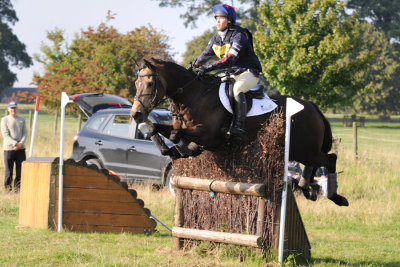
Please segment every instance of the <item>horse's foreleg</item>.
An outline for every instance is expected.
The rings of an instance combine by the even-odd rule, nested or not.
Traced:
[[[157,133],[154,133],[150,138],[156,146],[160,151],[162,155],[167,156],[169,156],[174,159],[181,157],[179,152],[174,147],[170,148],[167,146],[161,136]]]
[[[192,142],[188,144],[190,145],[186,145],[182,143],[174,145],[173,149],[174,148],[178,151],[181,156],[182,157],[186,157],[190,156],[194,157],[197,156],[203,152],[203,148],[197,144],[193,142]]]
[[[170,135],[172,130],[172,126],[170,125],[165,125],[154,123],[149,126],[149,134],[152,136],[158,133],[159,133],[166,137]]]
[[[315,175],[316,169],[317,168],[306,165],[305,166],[302,175],[299,182],[298,186],[305,189],[305,188],[309,188],[308,187],[313,180],[313,179]]]
[[[168,139],[172,141],[174,144],[178,144],[181,139],[181,132],[180,134],[181,129],[175,130],[176,129],[172,130],[170,134]]]
[[[162,155],[167,155],[167,150],[168,152],[169,148],[165,143],[161,136],[157,133],[153,133],[153,134],[150,138],[156,146],[160,151]]]
[[[179,136],[183,139],[187,140],[187,141],[196,143],[197,144],[203,144],[208,143],[209,140],[206,138],[211,138],[209,137],[215,138],[214,134],[207,133],[206,130],[202,124],[199,124],[192,127],[184,128],[179,130]]]

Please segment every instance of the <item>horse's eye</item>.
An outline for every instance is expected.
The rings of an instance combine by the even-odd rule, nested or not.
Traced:
[[[153,82],[150,82],[149,81],[148,86],[153,86]]]

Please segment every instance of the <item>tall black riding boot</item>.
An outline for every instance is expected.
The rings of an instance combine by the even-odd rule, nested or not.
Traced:
[[[245,121],[247,109],[247,105],[246,100],[244,93],[240,92],[236,97],[235,95],[235,113],[233,117],[233,121],[232,122],[229,130],[227,134],[230,136],[234,135],[233,136],[241,138],[243,137],[245,131],[244,129],[245,125]]]

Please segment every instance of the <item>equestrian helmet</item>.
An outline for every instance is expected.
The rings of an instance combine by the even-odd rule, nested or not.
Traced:
[[[223,17],[227,17],[231,22],[233,25],[236,21],[236,12],[234,7],[227,5],[215,5],[213,8],[214,17],[220,16]]]

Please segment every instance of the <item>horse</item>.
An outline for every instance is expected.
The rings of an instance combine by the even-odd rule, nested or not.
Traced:
[[[199,155],[203,150],[215,150],[226,140],[226,131],[233,116],[224,108],[219,99],[218,92],[219,82],[215,83],[215,79],[207,79],[173,62],[154,58],[144,59],[139,69],[139,74],[135,84],[137,92],[131,110],[131,117],[138,123],[146,121],[148,113],[163,101],[163,97],[168,97],[172,103],[171,112],[173,119],[171,129],[163,129],[155,127],[152,134],[152,139],[160,149],[164,155],[176,156],[176,151],[174,152],[164,144],[160,144],[161,139],[156,133],[161,131],[164,135],[170,133],[169,139],[176,143],[180,142],[179,154],[189,156]],[[303,164],[304,168],[301,187],[306,198],[311,198],[306,189],[313,180],[317,167],[325,166],[330,174],[336,174],[336,154],[328,154],[332,146],[332,134],[330,125],[324,115],[314,103],[297,98],[291,97],[304,106],[303,110],[292,116],[289,155],[289,160],[294,160]],[[245,140],[252,140],[256,135],[262,124],[266,122],[271,113],[267,113],[257,116],[247,117],[245,123]],[[335,193],[327,197],[339,206],[349,206],[346,198]],[[287,96],[270,96],[284,112],[285,110]]]

